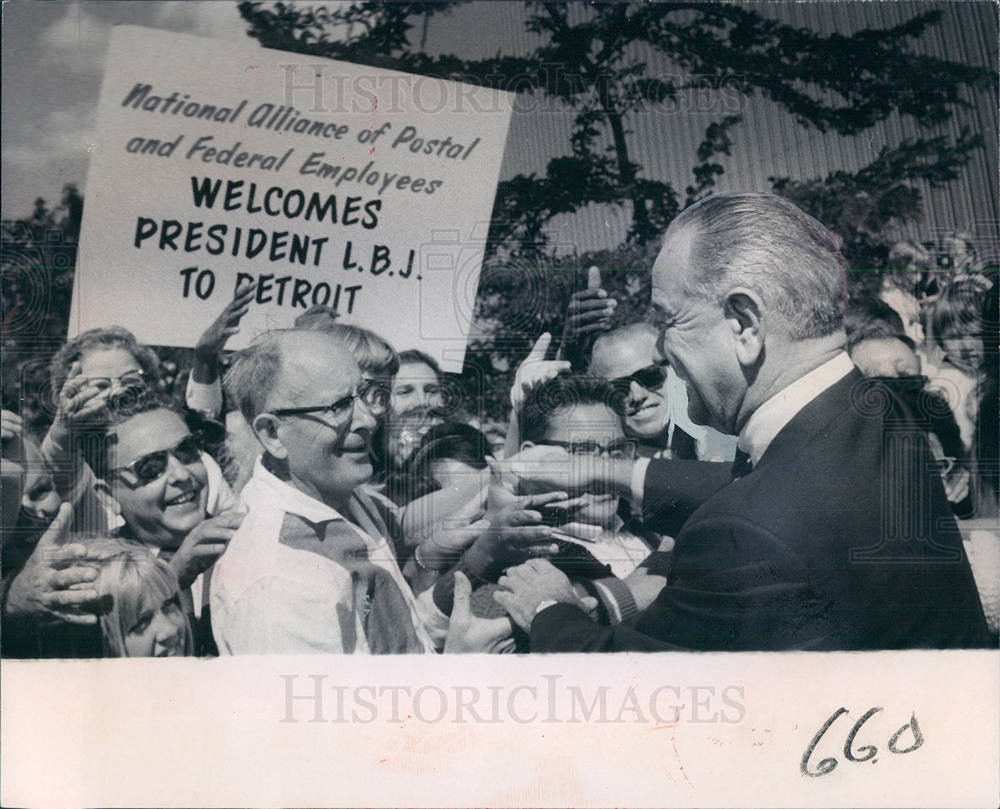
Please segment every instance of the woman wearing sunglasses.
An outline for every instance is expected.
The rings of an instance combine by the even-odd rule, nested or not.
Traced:
[[[142,543],[171,567],[179,582],[186,606],[198,619],[199,648],[210,652],[210,632],[203,607],[208,603],[207,582],[201,574],[208,570],[225,549],[243,516],[216,463],[200,449],[197,437],[192,434],[184,417],[148,390],[108,406],[102,428],[78,435],[79,452],[93,472],[91,488],[81,495],[81,507],[98,532],[110,533]],[[115,517],[102,523],[109,513]]]

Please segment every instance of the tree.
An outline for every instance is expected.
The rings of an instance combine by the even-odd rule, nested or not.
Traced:
[[[912,181],[923,180],[933,189],[956,179],[959,170],[968,162],[974,149],[983,147],[983,137],[964,130],[953,144],[943,137],[904,141],[895,148],[883,148],[874,161],[856,172],[835,171],[820,179],[797,181],[787,177],[770,179],[774,191],[785,196],[844,238],[843,251],[851,268],[861,271],[887,268],[891,248],[899,238],[892,233],[902,224],[917,220],[922,212],[921,193]]]
[[[848,135],[860,134],[896,111],[927,127],[948,120],[954,108],[970,105],[963,90],[996,81],[991,71],[911,52],[907,46],[940,20],[941,11],[925,12],[896,27],[825,35],[783,23],[739,5],[710,3],[527,3],[525,28],[545,38],[529,56],[495,56],[473,60],[423,54],[411,43],[410,31],[417,20],[448,11],[454,3],[384,3],[367,0],[324,9],[244,1],[238,6],[253,35],[267,46],[503,88],[548,94],[576,110],[569,155],[552,158],[543,177],[520,175],[499,185],[490,245],[525,242],[537,250],[545,246],[544,224],[553,217],[595,202],[622,206],[632,210],[628,241],[643,244],[657,238],[682,206],[677,192],[668,182],[647,178],[632,156],[629,120],[647,108],[677,101],[686,92],[706,89],[767,97],[794,115],[803,126]],[[685,206],[711,192],[722,167],[712,159],[732,146],[727,131],[741,120],[732,113],[709,125],[693,166],[693,183],[686,188]],[[929,153],[959,150],[964,143],[942,144],[934,138],[916,140],[895,152],[896,164],[904,173],[920,174],[904,161],[912,157],[922,167]],[[655,75],[635,44],[667,57],[678,70],[674,76]],[[610,135],[611,145],[606,151],[600,145],[602,135]],[[956,165],[946,154],[944,166]]]

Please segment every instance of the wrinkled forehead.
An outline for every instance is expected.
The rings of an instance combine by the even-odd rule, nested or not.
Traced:
[[[281,368],[273,390],[268,393],[268,407],[281,407],[308,406],[332,402],[353,392],[361,381],[362,377],[360,369],[353,357],[336,341],[305,339],[283,347]]]
[[[591,441],[603,443],[625,437],[620,417],[609,405],[595,404],[581,404],[560,408],[553,412],[548,419],[548,428],[545,434],[547,440],[570,441],[574,442]]]
[[[696,229],[692,224],[669,229],[664,239],[663,245],[654,263],[652,273],[652,293],[653,303],[670,312],[685,298],[685,283],[691,273],[694,248],[697,236]]]
[[[657,335],[655,330],[651,329],[631,330],[626,333],[609,335],[598,339],[593,347],[589,372],[593,375],[606,379],[613,379],[629,375],[656,362],[658,353],[656,349]]]

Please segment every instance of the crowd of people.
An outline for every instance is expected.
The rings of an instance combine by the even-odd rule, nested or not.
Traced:
[[[426,353],[397,346],[321,305],[233,353],[225,349],[254,300],[254,285],[243,283],[195,347],[183,402],[162,393],[157,352],[114,324],[79,334],[55,352],[48,372],[56,411],[44,434],[34,436],[17,413],[3,410],[3,655],[23,657],[165,656],[291,653],[425,653],[652,650],[898,649],[996,646],[1000,606],[1000,536],[982,527],[998,517],[997,284],[985,273],[886,272],[850,282],[836,237],[788,201],[766,193],[717,194],[687,209],[670,225],[654,267],[647,317],[622,323],[595,267],[569,301],[562,338],[540,335],[514,375],[506,435],[489,430],[464,408],[459,389]]]

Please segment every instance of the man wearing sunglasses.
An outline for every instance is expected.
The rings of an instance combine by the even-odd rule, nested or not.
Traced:
[[[626,434],[636,439],[639,454],[644,457],[731,461],[735,452],[735,440],[713,429],[692,423],[687,414],[687,395],[684,385],[656,350],[657,330],[650,324],[637,322],[600,335],[594,342],[588,372],[609,381],[622,405]]]
[[[688,385],[690,418],[739,437],[740,456],[731,481],[707,496],[676,537],[664,587],[648,607],[628,621],[602,627],[587,616],[566,576],[542,559],[534,559],[506,573],[494,597],[531,636],[532,651],[779,650],[860,650],[917,648],[981,648],[990,645],[982,604],[925,437],[895,397],[875,397],[844,349],[844,261],[835,236],[788,201],[766,193],[716,194],[689,208],[671,223],[652,271],[652,295],[659,333],[657,347]],[[540,447],[511,465],[522,479],[544,477],[568,491],[585,489],[595,478],[627,490],[636,463],[611,459],[588,470],[558,448]],[[684,461],[648,461],[646,481],[664,474],[663,466]]]

